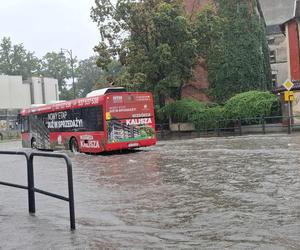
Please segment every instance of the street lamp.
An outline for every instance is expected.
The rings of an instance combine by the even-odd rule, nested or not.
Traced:
[[[72,50],[70,49],[71,50],[61,48],[61,53],[64,54],[64,52],[67,52],[70,57],[71,69],[72,79],[73,95],[74,100],[76,97],[75,85],[74,78],[74,59],[72,54]]]

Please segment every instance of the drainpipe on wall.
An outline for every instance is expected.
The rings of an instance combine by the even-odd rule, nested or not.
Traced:
[[[31,104],[34,104],[34,90],[33,81],[32,77],[27,81],[29,81],[30,89],[30,94]]]
[[[45,89],[45,83],[44,78],[45,77],[41,76],[41,80],[42,94],[42,100],[43,104],[46,104]]]

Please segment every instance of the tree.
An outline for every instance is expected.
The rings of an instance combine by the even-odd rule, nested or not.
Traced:
[[[113,85],[117,77],[120,73],[121,69],[121,65],[117,61],[113,60],[106,66],[106,70],[101,69],[97,66],[96,62],[98,58],[96,56],[92,56],[86,59],[80,61],[76,70],[77,80],[76,88],[77,96],[81,97],[85,97],[87,93],[95,89],[104,88]]]
[[[118,80],[117,82],[118,77],[122,74],[123,70],[123,68],[121,64],[117,61],[116,60],[112,60],[106,67],[106,70],[102,70],[101,75],[99,79],[93,87],[93,89],[98,89],[112,86],[113,85],[118,84]]]
[[[145,1],[123,0],[119,0],[114,7],[109,0],[96,0],[96,7],[92,9],[92,17],[99,27],[102,40],[96,49],[99,54],[97,65],[105,69],[113,58],[118,58],[124,67],[122,73],[118,78],[118,83],[130,89],[141,90],[145,90],[153,92],[160,106],[164,106],[166,97],[171,97],[175,99],[180,99],[182,86],[191,76],[191,69],[195,63],[196,53],[196,40],[194,39],[189,20],[185,15],[181,1],[157,0]]]
[[[217,13],[218,17],[226,21],[222,22],[215,22],[213,30],[219,31],[221,26],[222,32],[218,34],[218,39],[209,39],[207,59],[211,95],[217,102],[221,103],[238,93],[251,90],[267,90],[271,88],[271,72],[270,68],[268,47],[267,47],[264,24],[254,9],[256,2],[255,0],[219,0],[219,7]],[[217,21],[216,17],[210,11],[209,18],[205,19],[205,15],[200,16],[198,24],[200,27],[204,24],[212,24],[211,20]]]
[[[49,52],[43,57],[42,62],[42,70],[43,76],[47,77],[51,77],[57,79],[58,81],[59,90],[62,91],[62,89],[66,87],[66,79],[70,78],[72,75],[71,71],[70,60],[66,58],[64,54],[60,53],[53,52]]]
[[[35,56],[33,52],[28,51],[24,48],[23,44],[19,44],[13,45],[10,38],[5,37],[1,40],[0,47],[0,73],[10,75],[21,75],[25,79],[34,75],[39,75],[41,68],[41,63],[39,59]]]
[[[76,70],[76,74],[78,77],[76,86],[77,96],[84,97],[87,93],[91,91],[94,85],[98,82],[102,75],[103,70],[102,70],[98,67],[97,67],[96,63],[97,57],[93,56],[87,59],[79,61],[79,62],[78,66]]]

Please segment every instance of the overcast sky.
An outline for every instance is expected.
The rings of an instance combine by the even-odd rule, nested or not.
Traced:
[[[78,56],[79,59],[84,59],[94,54],[93,47],[99,42],[100,38],[96,24],[90,19],[90,9],[94,4],[94,0],[0,0],[0,40],[5,36],[9,36],[14,44],[23,43],[26,50],[34,51],[37,56],[41,57],[48,52],[56,51],[60,51],[60,48],[72,49],[74,55]]]

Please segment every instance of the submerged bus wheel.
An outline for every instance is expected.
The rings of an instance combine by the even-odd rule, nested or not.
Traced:
[[[79,151],[79,146],[77,141],[75,137],[72,137],[70,141],[70,150],[74,153],[80,152]]]

